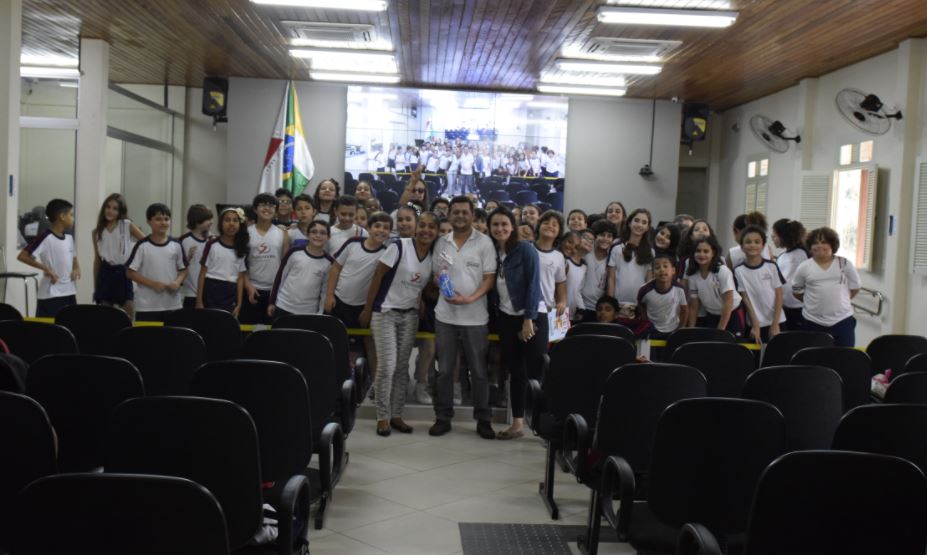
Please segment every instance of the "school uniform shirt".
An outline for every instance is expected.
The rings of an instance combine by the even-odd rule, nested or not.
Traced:
[[[749,266],[745,262],[736,267],[734,273],[738,287],[738,292],[742,293],[746,292],[755,312],[757,320],[756,324],[760,327],[771,326],[775,301],[775,290],[781,288],[785,282],[776,263],[770,260],[764,259],[758,266]],[[784,311],[780,311],[779,324],[786,321]]]
[[[73,263],[76,253],[73,236],[69,234],[58,236],[48,229],[32,241],[25,249],[32,257],[51,269],[59,279],[53,285],[49,276],[43,273],[37,291],[37,299],[41,300],[76,295],[76,285],[71,279],[71,274],[73,270]]]
[[[860,277],[853,263],[844,257],[836,256],[827,269],[822,269],[814,259],[810,258],[801,263],[794,274],[792,282],[795,291],[803,294],[804,303],[802,314],[805,319],[821,326],[830,327],[854,315],[848,291],[861,288]]]
[[[335,295],[342,303],[352,306],[361,306],[366,304],[368,290],[378,261],[387,246],[383,245],[371,251],[364,244],[366,239],[359,237],[347,240],[333,257],[342,267],[335,289]]]
[[[112,265],[124,265],[131,253],[136,240],[131,233],[131,228],[132,222],[127,219],[120,219],[112,230],[109,230],[104,227],[100,236],[96,241],[97,249],[100,259]]]
[[[259,232],[256,225],[248,226],[249,239],[249,251],[247,263],[249,278],[256,290],[267,291],[271,290],[282,260],[284,240],[284,233],[279,227],[271,225],[264,236]]]
[[[703,278],[699,270],[687,277],[689,298],[698,299],[700,308],[704,308],[705,312],[714,315],[720,315],[723,309],[723,296],[727,291],[732,291],[732,309],[738,308],[742,301],[741,295],[737,291],[733,274],[730,269],[721,264],[717,272],[709,272],[707,276]]]
[[[342,229],[335,226],[330,227],[330,237],[326,245],[326,249],[330,254],[335,255],[349,239],[356,238],[364,238],[368,237],[368,232],[363,228],[353,223],[349,229]]]
[[[208,241],[208,236],[201,239],[198,238],[189,231],[181,236],[180,242],[187,265],[188,271],[181,288],[181,295],[184,297],[196,297],[199,275],[202,266],[196,262],[202,258],[202,254]],[[189,254],[195,246],[196,250],[191,258]]]
[[[421,292],[432,276],[432,255],[429,250],[423,258],[419,258],[413,238],[401,238],[391,243],[378,259],[380,263],[390,268],[381,281],[379,289],[374,299],[373,310],[379,312],[390,310],[407,310],[417,308],[419,304]]]
[[[731,267],[734,268],[745,262],[745,256],[740,245],[735,245],[728,250],[728,257],[731,263]],[[764,248],[765,252],[763,254],[764,257],[770,260],[774,260],[775,258],[769,245],[767,244]]]
[[[607,270],[608,254],[601,260],[596,258],[594,252],[590,252],[585,255],[583,260],[586,267],[584,278],[581,291],[582,301],[585,310],[595,310],[597,301],[605,294]]]
[[[439,168],[439,163],[440,159],[436,156],[434,154],[430,154],[427,159],[425,172],[430,173],[436,173]]]
[[[552,250],[546,251],[536,247],[539,257],[539,269],[540,281],[541,301],[539,305],[539,312],[545,313],[556,306],[555,297],[555,289],[557,283],[562,283],[566,281],[566,263],[563,254],[557,250]]]
[[[807,252],[803,249],[797,248],[786,252],[777,257],[776,262],[786,281],[783,287],[783,303],[784,307],[792,309],[803,308],[803,302],[794,297],[793,290],[792,279],[797,269],[803,262],[809,258]]]
[[[583,310],[584,306],[582,294],[582,290],[587,268],[583,260],[578,264],[569,258],[566,258],[567,269],[566,270],[566,284],[568,304],[568,314],[572,319],[575,315],[576,311]]]
[[[616,243],[611,247],[608,258],[608,268],[616,268],[615,287],[615,298],[622,304],[636,304],[638,299],[638,293],[640,289],[647,281],[647,275],[650,269],[650,264],[639,264],[636,259],[636,253],[632,252],[631,261],[626,261],[623,254],[623,243]]]
[[[151,280],[163,283],[170,283],[176,279],[178,273],[186,269],[187,265],[181,243],[175,239],[167,238],[163,244],[156,243],[149,237],[137,242],[126,265],[130,269]],[[135,293],[135,304],[137,312],[157,312],[181,309],[183,301],[180,289],[172,292],[166,288],[160,292],[139,283]]]
[[[269,302],[286,311],[295,314],[321,314],[323,304],[322,299],[326,290],[329,273],[334,260],[331,256],[323,252],[322,256],[312,256],[305,247],[297,247],[289,250],[283,260],[275,280]]]
[[[207,268],[206,278],[227,282],[236,283],[241,272],[247,272],[245,257],[239,257],[236,253],[234,247],[225,245],[217,238],[212,238],[207,242],[199,263]]]
[[[640,287],[636,301],[639,306],[643,302],[646,306],[646,314],[649,320],[659,332],[668,333],[677,330],[680,324],[679,313],[679,307],[688,305],[684,289],[674,281],[667,291],[660,291],[654,279]]]
[[[470,229],[470,234],[460,249],[454,241],[452,232],[438,238],[433,249],[433,272],[436,276],[446,269],[454,289],[461,295],[472,295],[481,285],[485,274],[495,273],[497,269],[496,250],[490,238],[474,229]],[[474,302],[466,305],[450,305],[443,295],[439,295],[435,313],[437,321],[450,325],[465,326],[485,326],[489,320],[486,295]]]
[[[305,248],[308,243],[308,238],[297,225],[287,230],[287,234],[289,238],[291,248]]]

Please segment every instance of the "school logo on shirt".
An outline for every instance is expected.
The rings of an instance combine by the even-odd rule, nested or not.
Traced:
[[[421,281],[421,273],[417,272],[413,272],[411,276],[410,282],[413,283],[417,283]]]
[[[264,254],[270,251],[269,246],[265,243],[260,243],[257,254]]]

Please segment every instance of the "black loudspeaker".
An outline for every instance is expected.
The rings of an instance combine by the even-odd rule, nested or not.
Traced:
[[[202,111],[204,115],[211,116],[217,121],[226,121],[228,90],[228,81],[226,78],[214,77],[206,77],[203,84]]]
[[[704,140],[708,130],[709,108],[707,104],[693,103],[686,103],[683,107],[683,114],[681,136],[682,143],[691,145],[692,142]]]

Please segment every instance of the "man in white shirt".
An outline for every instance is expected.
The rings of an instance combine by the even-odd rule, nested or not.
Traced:
[[[470,148],[471,147],[464,147],[459,163],[460,177],[460,184],[461,194],[466,194],[474,191],[474,168],[475,160]]]
[[[497,264],[495,248],[490,238],[473,229],[474,206],[467,197],[458,196],[451,200],[449,218],[453,231],[437,240],[433,249],[433,270],[436,277],[446,272],[455,296],[449,298],[442,294],[439,298],[435,313],[436,317],[435,337],[437,358],[439,367],[434,402],[436,421],[429,431],[429,435],[440,436],[450,431],[453,415],[453,371],[458,355],[458,340],[462,344],[472,381],[473,415],[478,422],[477,433],[485,439],[495,439],[495,434],[491,426],[492,411],[489,405],[489,385],[486,358],[488,347],[488,315],[486,295],[493,286]]]

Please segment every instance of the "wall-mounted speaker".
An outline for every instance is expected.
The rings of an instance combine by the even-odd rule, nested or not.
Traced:
[[[709,108],[707,104],[695,103],[686,103],[683,107],[683,114],[681,134],[681,139],[683,144],[691,144],[692,142],[704,140],[708,129]]]
[[[203,83],[202,111],[204,115],[213,117],[215,121],[227,121],[228,79],[219,77],[205,77]]]

